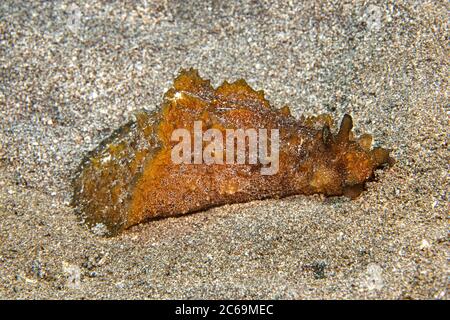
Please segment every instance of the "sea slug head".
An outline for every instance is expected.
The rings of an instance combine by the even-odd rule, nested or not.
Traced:
[[[389,150],[377,147],[372,149],[372,137],[367,134],[363,135],[358,139],[353,138],[352,128],[353,124],[350,116],[346,114],[341,123],[339,131],[333,136],[328,125],[324,125],[321,135],[321,141],[323,153],[315,163],[313,173],[310,184],[314,192],[319,192],[329,195],[343,195],[353,198],[358,197],[364,189],[365,182],[373,178],[375,169],[387,165],[392,165],[394,161],[389,155]]]

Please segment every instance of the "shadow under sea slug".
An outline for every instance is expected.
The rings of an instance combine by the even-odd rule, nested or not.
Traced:
[[[145,220],[184,214],[222,205],[268,198],[278,198],[298,194],[309,195],[319,193],[328,196],[346,195],[351,198],[357,197],[364,189],[365,182],[373,178],[375,169],[393,162],[388,150],[381,148],[372,148],[372,137],[366,134],[356,139],[352,133],[352,117],[345,115],[336,133],[331,132],[333,121],[329,115],[297,119],[291,116],[288,106],[277,110],[265,99],[263,91],[254,91],[243,79],[232,83],[225,82],[215,90],[196,70],[183,70],[174,81],[173,87],[165,93],[162,105],[154,111],[138,111],[133,120],[118,129],[84,158],[73,180],[74,192],[72,203],[89,226],[104,224],[111,236]],[[228,136],[231,129],[244,131],[250,129],[263,133],[273,132],[267,139],[265,147],[278,145],[278,149],[271,148],[271,153],[258,153],[260,161],[237,159],[240,155],[231,153],[233,146],[226,141],[212,141]],[[180,141],[173,138],[178,129],[184,129],[189,140],[186,149],[180,149]],[[252,138],[248,135],[241,142],[250,154]],[[214,161],[196,161],[196,156],[206,156],[208,152]],[[174,149],[180,150],[181,161],[174,161]],[[193,144],[193,150],[201,148],[201,152],[193,155],[187,154]],[[216,134],[198,138],[198,128],[201,135],[208,131]],[[276,162],[275,170],[270,171],[268,167]],[[233,161],[224,160],[230,153]]]

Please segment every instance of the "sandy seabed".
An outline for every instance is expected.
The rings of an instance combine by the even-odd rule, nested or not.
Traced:
[[[372,2],[354,1],[280,2],[266,1],[219,2],[209,5],[202,1],[68,2],[11,1],[0,2],[0,299],[86,298],[91,299],[229,298],[294,299],[341,298],[446,299],[448,268],[448,66],[448,1],[402,1]],[[162,101],[162,95],[180,69],[193,67],[216,85],[225,80],[247,79],[252,87],[265,90],[266,96],[276,108],[289,105],[296,116],[329,112],[338,120],[347,112],[354,117],[356,133],[370,132],[378,144],[392,149],[396,163],[391,169],[377,171],[377,178],[358,199],[297,196],[279,200],[268,200],[220,207],[195,214],[137,225],[116,238],[103,238],[79,223],[69,203],[71,197],[70,178],[84,155],[140,108],[152,109]]]

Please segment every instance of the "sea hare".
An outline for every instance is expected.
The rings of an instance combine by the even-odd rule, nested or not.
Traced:
[[[134,119],[118,129],[85,157],[74,179],[74,189],[73,204],[89,226],[104,225],[111,236],[140,222],[152,219],[185,214],[221,205],[267,198],[278,198],[296,194],[357,197],[364,189],[365,182],[374,177],[374,169],[393,162],[388,150],[378,147],[372,149],[372,138],[368,133],[356,139],[352,133],[352,117],[345,115],[336,133],[332,132],[333,121],[329,115],[296,119],[291,115],[288,106],[280,109],[272,107],[264,97],[264,91],[254,91],[243,79],[232,83],[225,82],[214,90],[209,81],[201,78],[196,70],[181,70],[170,89],[165,93],[162,106],[153,111],[142,110],[136,113]],[[269,132],[278,131],[278,167],[270,174],[263,174],[262,168],[269,166],[267,161],[246,161],[224,162],[173,161],[173,149],[180,143],[172,138],[175,129],[185,129],[190,133],[194,147],[207,147],[209,141],[195,141],[194,123],[201,123],[201,133],[211,129],[226,136],[229,129],[265,129]],[[219,144],[224,150],[212,149],[213,159],[219,159],[232,148],[224,142]],[[275,144],[274,135],[267,137],[267,146]],[[245,137],[244,146],[250,151],[250,137]],[[187,155],[184,160],[191,160],[191,155]]]

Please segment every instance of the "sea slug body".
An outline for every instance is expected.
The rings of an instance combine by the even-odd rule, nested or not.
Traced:
[[[170,89],[165,93],[162,105],[152,112],[144,110],[135,113],[135,119],[122,126],[84,158],[73,180],[74,187],[73,204],[90,227],[101,223],[106,226],[110,235],[114,235],[131,226],[150,219],[179,215],[222,205],[268,198],[276,198],[299,194],[309,195],[319,193],[328,196],[344,195],[354,198],[364,190],[365,182],[373,178],[375,169],[393,162],[388,150],[381,148],[372,148],[372,137],[366,134],[356,139],[352,133],[352,117],[345,115],[336,134],[332,133],[333,121],[329,115],[297,119],[293,117],[287,107],[276,109],[265,99],[263,91],[254,91],[243,79],[232,83],[225,82],[215,90],[195,69],[181,71]],[[187,130],[195,138],[194,126],[201,121],[203,132],[214,128],[225,137],[228,129],[265,129],[269,132],[278,132],[279,146],[276,170],[271,174],[263,174],[263,169],[268,166],[262,162],[242,163],[173,161],[173,151],[179,142],[173,140],[173,132],[181,128]],[[204,152],[206,143],[203,139],[200,143]],[[272,146],[275,141],[271,135],[268,139]],[[216,149],[214,157],[219,156]]]

